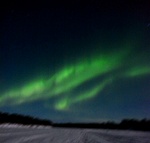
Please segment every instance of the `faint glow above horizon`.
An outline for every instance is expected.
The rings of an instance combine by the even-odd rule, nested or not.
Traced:
[[[61,68],[52,75],[50,75],[48,79],[42,79],[34,80],[23,86],[12,89],[10,89],[4,93],[1,93],[0,100],[0,106],[4,106],[8,100],[10,105],[17,105],[21,104],[35,101],[41,99],[49,99],[54,98],[59,96],[60,98],[56,100],[53,106],[54,110],[62,110],[67,111],[69,107],[80,102],[86,102],[86,101],[101,95],[101,91],[109,85],[114,83],[116,79],[121,78],[135,78],[139,76],[146,75],[150,74],[150,66],[147,64],[143,65],[138,63],[133,64],[128,67],[125,66],[125,63],[128,62],[128,58],[129,54],[132,50],[129,46],[119,51],[101,53],[97,56],[92,56],[92,58],[83,59],[81,58],[80,62],[74,63],[69,66],[65,66]],[[74,93],[74,91],[85,83],[93,79],[99,77],[105,77],[95,85],[90,88],[87,87],[87,89],[78,93]]]

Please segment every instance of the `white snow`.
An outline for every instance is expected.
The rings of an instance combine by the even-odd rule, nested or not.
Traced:
[[[111,130],[104,130],[100,129],[98,130],[90,129],[74,129],[60,128],[56,128],[41,126],[24,126],[20,125],[2,124],[4,125],[0,125],[0,143],[150,143],[150,132],[135,131]]]

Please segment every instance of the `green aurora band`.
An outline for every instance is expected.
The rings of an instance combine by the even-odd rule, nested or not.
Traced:
[[[93,98],[98,95],[99,95],[102,90],[109,84],[113,82],[117,78],[121,76],[121,77],[126,78],[133,78],[139,76],[150,74],[150,66],[146,65],[132,65],[132,68],[128,68],[123,71],[123,72],[118,74],[118,73],[114,74],[114,70],[115,71],[123,66],[126,61],[129,51],[130,50],[121,50],[123,51],[119,51],[112,53],[104,53],[94,57],[90,59],[90,58],[77,63],[70,66],[67,66],[61,69],[53,75],[48,79],[40,79],[32,82],[24,86],[17,89],[13,89],[0,95],[0,106],[4,106],[8,101],[10,105],[16,105],[41,99],[49,99],[53,97],[61,96],[61,98],[54,104],[54,108],[57,110],[66,110],[70,106],[73,104],[87,100]],[[75,96],[64,96],[62,97],[63,94],[67,95],[86,82],[91,80],[92,79],[101,76],[110,72],[109,77],[108,77],[102,81],[95,87],[94,87],[90,90],[88,90]]]
[[[69,96],[63,98],[63,99],[58,101],[57,103],[56,101],[55,108],[55,109],[60,110],[68,110],[70,105],[76,103],[86,100],[93,98],[104,89],[107,84],[111,83],[111,79],[107,79],[105,80],[100,84],[90,90],[85,91],[87,92],[80,93],[80,95],[74,97],[74,98],[71,96],[67,97]]]
[[[132,68],[127,72],[127,76],[132,77],[141,76],[145,75],[150,74],[150,67],[148,66],[139,66]]]

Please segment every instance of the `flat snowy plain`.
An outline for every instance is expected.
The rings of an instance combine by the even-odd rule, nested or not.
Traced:
[[[0,143],[150,143],[150,132],[133,131],[129,131],[127,129],[126,131],[120,130],[121,131],[115,130],[106,130],[98,129],[100,130],[90,129],[76,129],[58,128],[46,127],[38,126],[40,127],[34,126],[32,127],[26,126],[10,125],[6,124],[4,125],[0,125]]]

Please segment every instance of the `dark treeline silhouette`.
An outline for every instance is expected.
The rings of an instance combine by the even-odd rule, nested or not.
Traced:
[[[112,122],[98,123],[56,123],[52,125],[55,127],[60,127],[75,128],[83,128],[104,129],[112,129],[133,130],[149,131],[150,131],[150,120],[144,119],[140,120],[132,119],[125,119],[123,120],[119,123]]]
[[[53,123],[52,121],[43,119],[35,118],[30,116],[26,116],[17,114],[12,114],[0,112],[0,124],[7,123],[15,124],[32,125],[49,125],[53,127],[71,128],[82,128],[105,129],[114,129],[131,130],[135,130],[150,131],[150,120],[146,119],[139,120],[133,119],[124,119],[119,123],[112,122],[94,123]]]
[[[146,119],[139,120],[133,119],[125,119],[121,121],[119,125],[120,128],[122,129],[126,129],[137,130],[150,131],[150,120]]]
[[[7,123],[17,124],[30,125],[51,125],[52,123],[51,121],[43,119],[35,118],[30,116],[26,116],[17,114],[11,114],[0,112],[0,124]]]

